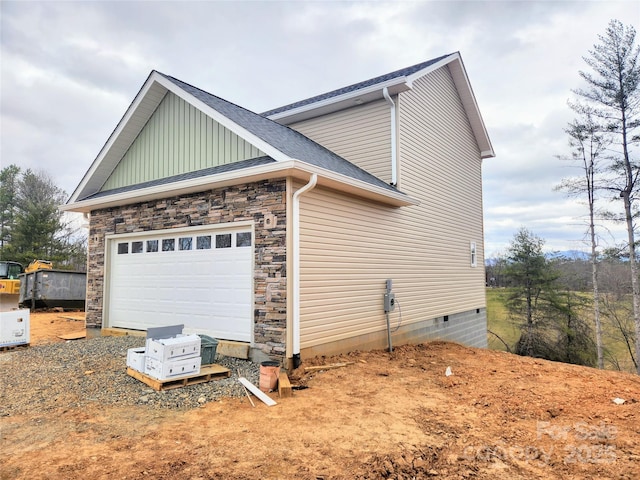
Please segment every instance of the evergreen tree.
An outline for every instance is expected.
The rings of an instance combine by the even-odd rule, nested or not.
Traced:
[[[4,250],[5,245],[11,241],[11,237],[14,225],[14,218],[16,203],[17,188],[20,169],[14,164],[4,168],[0,172],[0,259],[5,259]]]
[[[42,172],[38,173],[28,170],[18,179],[16,188],[13,223],[11,233],[11,241],[4,246],[3,257],[25,264],[36,258],[46,259],[56,262],[64,259],[64,242],[60,235],[65,229],[58,207],[65,199],[65,193],[55,185],[49,176]]]
[[[558,277],[549,264],[543,252],[544,240],[536,236],[525,228],[521,228],[515,235],[507,253],[507,262],[506,273],[512,286],[506,302],[506,306],[510,313],[522,326],[521,335],[515,350],[517,354],[529,356],[548,358],[553,357],[554,338],[550,333],[549,326],[557,309],[557,303],[555,282]]]

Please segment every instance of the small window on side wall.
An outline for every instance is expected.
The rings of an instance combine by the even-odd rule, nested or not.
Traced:
[[[471,267],[476,267],[477,265],[477,256],[476,243],[474,242],[470,242],[470,251],[471,263]]]

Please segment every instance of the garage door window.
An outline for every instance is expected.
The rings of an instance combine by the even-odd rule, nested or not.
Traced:
[[[175,249],[175,239],[163,239],[162,242],[162,251],[165,252],[170,251],[174,251]]]
[[[192,237],[181,237],[183,238],[179,238],[179,243],[178,241],[179,246],[179,250],[192,250]]]
[[[240,232],[236,234],[236,246],[239,247],[246,247],[251,246],[251,232]]]
[[[209,235],[205,236],[198,236],[196,242],[196,248],[200,250],[207,249],[211,249],[211,237],[212,236]]]
[[[147,240],[147,250],[145,250],[149,253],[158,252],[158,240]]]
[[[139,240],[128,242],[123,242],[117,243],[117,253],[120,255],[143,253],[154,253],[159,251],[166,252],[201,250],[209,250],[213,248],[220,249],[232,249],[252,246],[252,232],[236,232],[234,233],[222,233],[220,234],[158,239]]]
[[[230,248],[231,246],[231,234],[218,234],[220,235],[216,235],[216,248]]]

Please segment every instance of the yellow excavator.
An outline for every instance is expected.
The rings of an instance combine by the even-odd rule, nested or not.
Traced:
[[[44,260],[33,260],[25,269],[20,263],[11,261],[0,261],[0,311],[7,311],[18,307],[20,290],[20,282],[19,275],[41,269],[53,269],[52,262]]]

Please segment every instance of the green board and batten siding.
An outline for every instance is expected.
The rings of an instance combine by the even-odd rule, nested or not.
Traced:
[[[266,155],[264,153],[176,95],[168,92],[154,113],[101,189],[106,190],[132,185],[258,157]]]

